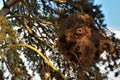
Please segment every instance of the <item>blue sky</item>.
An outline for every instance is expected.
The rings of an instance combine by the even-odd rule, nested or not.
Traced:
[[[119,21],[120,17],[120,8],[119,10],[120,6],[120,0],[95,0],[95,4],[101,4],[102,6],[101,11],[102,9],[104,16],[105,14],[105,22],[107,25],[107,27],[112,29],[119,30],[120,32],[120,19]]]

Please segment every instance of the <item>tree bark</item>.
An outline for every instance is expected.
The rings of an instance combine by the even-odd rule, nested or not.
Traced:
[[[9,14],[10,8],[20,2],[22,0],[8,0],[5,2],[3,2],[4,4],[3,8],[0,10],[0,16],[7,16],[5,15]]]

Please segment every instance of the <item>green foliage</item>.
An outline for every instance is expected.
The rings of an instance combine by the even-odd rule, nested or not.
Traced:
[[[0,17],[0,33],[1,31],[0,36],[0,41],[1,45],[3,43],[9,43],[9,41],[13,41],[16,40],[15,37],[15,33],[12,29],[10,22],[4,17]]]
[[[12,46],[12,45],[16,45],[17,42],[18,44],[18,35],[17,37],[16,32],[13,28],[13,26],[10,21],[9,21],[4,17],[0,17],[0,33],[1,31],[0,36],[0,62],[1,66],[0,67],[1,71],[1,75],[0,76],[2,80],[4,80],[4,78],[7,78],[5,79],[9,78],[9,75],[5,75],[8,76],[3,78],[2,78],[4,74],[5,73],[7,72],[8,74],[7,69],[9,72],[10,73],[14,75],[13,78],[16,78],[13,80],[17,80],[17,78],[22,79],[19,77],[24,76],[26,75],[22,73],[25,73],[20,71],[20,69],[19,71],[18,73],[16,69],[19,69],[21,68],[21,70],[24,66],[19,56],[19,53],[17,52],[18,48],[16,46]],[[19,76],[18,74],[19,73]]]

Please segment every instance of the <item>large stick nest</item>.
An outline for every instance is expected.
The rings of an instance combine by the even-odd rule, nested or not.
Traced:
[[[79,66],[89,67],[94,61],[95,59],[99,58],[99,56],[104,50],[110,53],[112,53],[114,50],[113,43],[111,39],[105,36],[105,35],[101,30],[100,28],[95,27],[95,24],[93,20],[89,15],[85,14],[74,14],[72,15],[66,19],[61,21],[60,23],[60,27],[58,31],[58,46],[60,53],[61,53],[68,59],[72,62],[77,63],[75,64],[79,64]]]

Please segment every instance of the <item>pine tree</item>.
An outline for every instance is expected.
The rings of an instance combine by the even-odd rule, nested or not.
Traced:
[[[34,78],[37,74],[41,80],[102,80],[110,78],[106,75],[111,71],[115,73],[115,77],[118,77],[120,72],[120,71],[116,69],[119,69],[119,65],[120,63],[118,62],[120,55],[119,56],[120,50],[120,40],[115,38],[113,33],[107,28],[105,23],[104,22],[104,16],[101,10],[100,11],[101,5],[94,5],[94,0],[7,0],[3,0],[3,7],[0,11],[0,32],[1,30],[0,37],[0,66],[0,75],[1,79],[20,80],[30,80],[34,79]],[[115,49],[113,53],[111,54],[106,53],[106,59],[99,57],[99,55],[96,55],[97,57],[89,67],[88,66],[86,71],[83,67],[79,68],[77,64],[73,62],[64,55],[60,53],[58,45],[60,44],[58,40],[59,40],[59,35],[63,34],[64,32],[61,26],[65,23],[69,23],[70,20],[68,20],[71,16],[81,14],[83,15],[86,14],[92,17],[92,21],[94,28],[96,30],[95,34],[99,31],[105,36],[111,40],[114,44]],[[98,65],[104,65],[105,67],[106,72],[105,73],[101,73],[100,68]],[[73,17],[73,21],[74,19],[76,20],[77,19]],[[6,76],[5,73],[9,73]],[[67,30],[67,28],[64,29]]]

